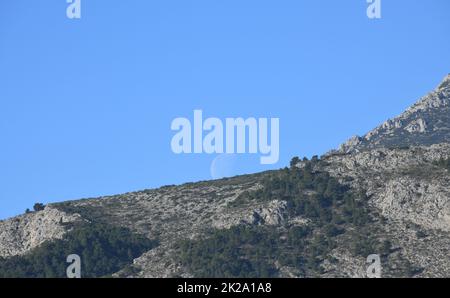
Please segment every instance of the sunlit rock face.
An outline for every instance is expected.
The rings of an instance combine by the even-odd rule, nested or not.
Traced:
[[[343,153],[383,147],[400,147],[418,145],[428,145],[446,142],[450,142],[450,75],[447,75],[437,88],[422,98],[403,113],[397,117],[388,120],[362,137],[353,137],[341,146],[339,152]]]
[[[8,220],[0,221],[0,257],[5,257],[21,255],[49,240],[60,239],[67,230],[66,228],[67,224],[80,221],[80,216],[77,214],[67,214],[57,209],[47,206],[43,211],[29,213]]]

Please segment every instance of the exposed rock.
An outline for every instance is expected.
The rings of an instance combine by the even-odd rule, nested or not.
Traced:
[[[414,120],[408,124],[404,129],[410,133],[425,133],[427,130],[427,126],[426,121],[420,118],[415,120]]]
[[[376,128],[369,132],[363,138],[352,138],[341,146],[338,153],[346,153],[377,148],[388,147],[398,147],[424,145],[428,145],[446,142],[450,143],[450,75],[447,75],[436,89],[427,95],[423,97],[399,116],[388,120]]]
[[[393,247],[383,258],[383,266],[390,275],[406,260],[417,270],[410,270],[408,277],[450,277],[450,172],[434,164],[438,160],[450,157],[450,74],[435,91],[424,97],[399,117],[387,121],[363,137],[354,137],[342,145],[339,150],[326,155],[315,164],[314,171],[327,172],[354,191],[362,191],[366,193],[371,214],[378,217],[373,230],[392,243]],[[60,203],[48,206],[42,211],[23,215],[4,221],[0,221],[0,258],[23,254],[47,240],[60,239],[68,229],[65,224],[83,220],[104,222],[129,228],[133,231],[160,240],[160,245],[135,259],[133,263],[119,272],[114,276],[129,277],[191,277],[191,273],[177,261],[177,246],[182,239],[203,239],[213,229],[226,229],[238,225],[259,225],[281,231],[293,226],[309,226],[312,220],[300,216],[289,219],[288,203],[282,200],[251,199],[241,204],[234,205],[242,193],[261,189],[261,183],[268,173],[261,173],[220,180],[166,187],[114,196]],[[347,244],[353,239],[345,234],[337,236],[337,246],[322,262],[322,277],[365,277],[367,265],[365,259],[352,253]],[[281,277],[303,277],[300,270],[275,263]],[[315,196],[314,191],[305,190],[304,195]],[[302,168],[306,163],[301,161],[295,166]]]
[[[250,218],[244,220],[243,222],[255,225],[259,225],[263,224],[270,225],[280,225],[284,223],[286,218],[285,214],[287,202],[275,200],[270,202],[265,206],[259,208],[252,211]]]
[[[47,240],[60,239],[67,230],[64,224],[75,222],[80,220],[80,216],[76,214],[68,214],[52,207],[46,206],[44,210],[30,213],[6,220],[0,222],[0,257],[6,257],[10,256],[21,255],[38,246]]]
[[[346,142],[340,145],[339,151],[345,153],[349,153],[356,149],[362,142],[362,139],[358,136],[354,136],[351,138]]]

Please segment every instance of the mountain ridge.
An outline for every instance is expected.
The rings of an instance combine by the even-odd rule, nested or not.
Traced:
[[[95,223],[122,227],[151,239],[158,239],[159,245],[142,254],[113,275],[117,277],[197,277],[207,273],[247,276],[310,277],[365,277],[366,253],[376,253],[382,256],[385,277],[450,277],[450,260],[448,256],[450,244],[450,168],[441,166],[450,164],[450,74],[433,91],[423,97],[399,116],[385,122],[364,136],[351,139],[338,150],[310,160],[294,158],[289,168],[213,181],[206,181],[128,193],[120,195],[50,204],[43,210],[0,221],[0,277],[2,258],[21,257],[33,252],[47,242],[55,241],[76,230],[77,225]],[[256,260],[253,256],[254,248],[276,256]],[[236,266],[227,271],[220,271],[226,264]],[[222,251],[224,255],[207,253],[212,250]],[[196,254],[203,254],[200,260],[195,259]],[[195,265],[198,260],[203,264],[201,268]],[[267,243],[276,243],[276,247],[269,247]],[[293,251],[292,244],[299,249]]]
[[[331,151],[331,153],[347,153],[387,146],[396,147],[415,145],[429,145],[444,142],[450,142],[450,74],[448,74],[435,89],[420,99],[398,116],[386,121],[361,137],[355,136],[351,138],[340,146],[338,150]]]

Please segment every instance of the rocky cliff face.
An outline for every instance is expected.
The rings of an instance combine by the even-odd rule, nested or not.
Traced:
[[[413,145],[427,145],[450,142],[450,74],[448,74],[435,90],[422,98],[403,113],[397,117],[388,120],[362,137],[355,136],[345,143],[339,148],[339,152],[345,153],[383,147],[401,147]]]
[[[392,243],[392,249],[386,253],[385,260],[393,271],[404,260],[418,269],[408,276],[423,277],[450,277],[450,174],[448,170],[436,165],[436,161],[450,157],[450,74],[444,80],[437,89],[424,97],[399,117],[389,120],[363,137],[352,138],[338,150],[324,156],[313,171],[328,173],[355,192],[360,191],[366,194],[372,216],[377,218],[373,222],[373,231]],[[49,205],[44,211],[23,215],[4,221],[0,221],[0,258],[24,254],[48,240],[58,239],[68,231],[67,223],[88,222],[99,222],[126,227],[137,233],[146,235],[150,238],[158,238],[160,245],[137,258],[132,265],[116,273],[116,276],[131,277],[169,277],[178,276],[189,277],[193,274],[177,260],[179,241],[185,239],[203,239],[211,229],[228,229],[239,225],[266,226],[282,230],[292,226],[305,227],[310,225],[311,220],[305,216],[289,217],[289,205],[283,199],[255,200],[244,203],[239,202],[241,194],[261,189],[268,172],[214,181],[188,184],[94,199],[82,200]],[[322,277],[365,277],[365,259],[352,253],[346,244],[352,240],[343,235],[338,238],[337,245],[322,264]],[[282,277],[299,277],[303,274],[297,270],[275,263]],[[316,194],[305,192],[308,197]],[[299,167],[305,166],[301,161]]]
[[[66,231],[67,224],[76,222],[82,220],[78,214],[67,214],[57,209],[47,206],[44,210],[37,212],[25,214],[8,220],[0,221],[0,257],[5,257],[21,255],[49,240],[60,239]]]

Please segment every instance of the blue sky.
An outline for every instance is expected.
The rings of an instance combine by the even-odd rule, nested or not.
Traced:
[[[210,167],[215,155],[174,155],[169,147],[173,133],[170,129],[171,121],[178,116],[192,118],[193,109],[202,109],[206,117],[280,117],[280,162],[271,166],[261,166],[257,156],[246,156],[221,165],[228,174],[241,174],[286,166],[292,156],[309,156],[326,152],[355,134],[363,134],[386,119],[396,115],[437,85],[450,70],[449,0],[410,0],[382,1],[382,20],[371,20],[366,17],[366,0],[283,0],[277,1],[255,0],[200,0],[130,1],[82,0],[82,20],[71,20],[66,18],[66,0],[41,1],[1,0],[0,8],[0,219],[21,213],[35,202],[52,202],[111,194],[211,178]]]

